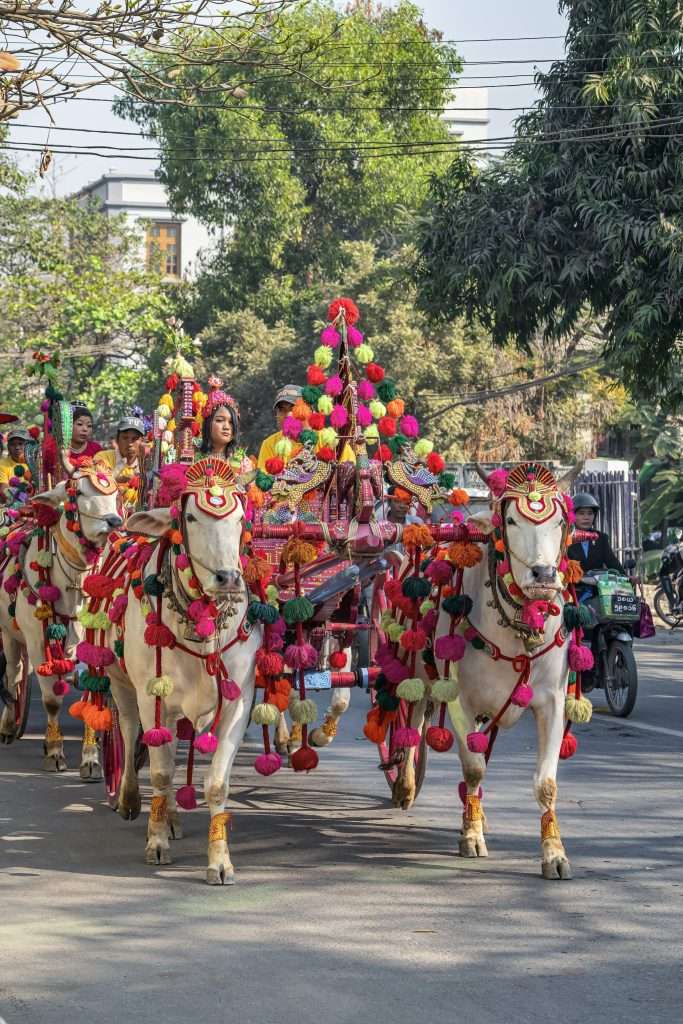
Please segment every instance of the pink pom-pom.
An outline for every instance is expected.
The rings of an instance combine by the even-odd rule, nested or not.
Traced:
[[[58,587],[51,585],[45,584],[38,587],[38,595],[41,600],[47,603],[53,603],[59,599],[61,595],[61,591]]]
[[[356,348],[362,344],[363,340],[363,334],[355,327],[350,324],[347,328],[347,339],[350,346]]]
[[[340,335],[333,326],[328,326],[321,332],[320,339],[321,343],[335,349],[340,341]]]
[[[425,576],[436,584],[444,584],[449,582],[452,577],[454,569],[452,563],[445,559],[434,559],[427,567],[425,571]]]
[[[575,523],[575,516],[574,505],[572,497],[567,493],[563,494],[567,515],[567,520],[570,525]]]
[[[194,599],[189,605],[187,609],[187,613],[190,619],[194,622],[198,621],[206,615],[206,605],[204,601],[200,599]]]
[[[528,706],[532,700],[534,695],[533,688],[528,685],[520,684],[515,687],[511,697],[511,703],[516,706],[524,708]]]
[[[264,776],[268,776],[278,771],[282,765],[282,760],[279,754],[275,752],[261,754],[257,757],[254,763],[254,767],[257,772]]]
[[[420,732],[416,729],[409,727],[402,727],[395,730],[393,736],[393,745],[400,747],[415,747],[419,746],[421,738]]]
[[[70,691],[70,686],[65,680],[59,679],[53,683],[53,693],[58,696],[63,696]]]
[[[392,660],[387,662],[382,666],[383,672],[390,683],[397,684],[411,676],[410,669],[397,658],[392,658]]]
[[[160,506],[171,506],[182,494],[187,486],[187,468],[184,464],[176,463],[171,463],[161,468],[160,475],[161,482],[157,499]]]
[[[468,749],[470,752],[483,754],[487,751],[489,743],[488,736],[482,732],[473,732],[468,734],[466,740]]]
[[[545,616],[548,610],[548,601],[527,601],[524,605],[521,616],[521,621],[532,628],[538,630],[543,628],[545,624]]]
[[[470,642],[474,639],[479,635],[477,629],[469,625],[463,633],[463,637],[466,642]]]
[[[502,577],[511,572],[511,566],[509,560],[503,559],[497,563],[496,567],[496,571],[498,576]]]
[[[8,577],[8,579],[4,581],[3,587],[6,592],[11,595],[16,593],[19,588],[19,577],[13,575],[13,576]]]
[[[218,741],[215,735],[211,731],[200,735],[195,738],[193,746],[199,752],[203,754],[211,754],[215,752],[218,745]]]
[[[332,427],[339,428],[345,426],[348,421],[348,413],[344,406],[337,404],[333,408],[330,417],[330,422]]]
[[[115,598],[110,607],[108,613],[109,618],[112,623],[116,623],[119,622],[126,610],[128,603],[128,596],[125,594],[120,594]]]
[[[401,433],[408,437],[414,438],[418,436],[419,432],[419,425],[417,419],[410,415],[405,415],[400,418],[399,428]]]
[[[367,406],[360,404],[357,410],[357,422],[362,427],[368,427],[372,422],[373,418],[372,414]]]
[[[287,437],[296,440],[299,436],[303,428],[303,422],[293,416],[286,416],[283,421],[282,426],[282,431],[286,438]]]
[[[316,667],[318,660],[318,652],[311,644],[305,643],[300,645],[295,644],[291,644],[285,649],[284,656],[284,660],[289,667],[303,669]]]
[[[491,472],[487,478],[487,483],[491,492],[494,496],[499,497],[503,494],[506,488],[509,475],[509,471],[501,468]]]
[[[135,562],[136,568],[143,568],[146,566],[155,550],[151,544],[138,545],[137,549],[131,549],[138,552]]]
[[[40,411],[44,413],[49,412],[50,404],[50,399],[46,399],[41,402],[40,407]]]
[[[215,634],[215,623],[210,617],[204,616],[196,622],[195,629],[197,636],[201,638],[209,638]]]
[[[463,805],[465,807],[468,793],[468,789],[467,785],[464,781],[460,781],[458,788],[458,795]],[[476,795],[477,795],[480,800],[483,796],[483,788],[480,786]]]
[[[494,513],[491,517],[491,522],[494,528],[498,528],[502,526],[502,518],[499,513]]]
[[[37,606],[37,597],[34,592],[29,592],[26,596],[27,601],[30,606]]]
[[[170,731],[164,727],[154,728],[144,731],[142,738],[142,742],[148,746],[153,747],[158,747],[172,742],[173,737]]]
[[[190,562],[189,558],[187,554],[183,552],[176,557],[176,565],[179,571],[190,567]]]
[[[359,399],[365,402],[372,400],[376,396],[376,391],[373,383],[366,379],[362,379],[357,386],[357,394]]]
[[[563,760],[569,759],[576,753],[578,745],[576,737],[571,733],[567,733],[563,738],[561,744],[559,757]]]
[[[444,635],[437,639],[434,646],[434,652],[436,657],[445,661],[455,662],[461,660],[465,654],[466,646],[465,640],[461,635]]]
[[[176,802],[183,810],[192,810],[197,807],[196,792],[194,785],[185,785],[176,790]]]
[[[179,740],[188,741],[192,740],[194,732],[194,727],[191,721],[187,718],[183,717],[176,722],[176,735]]]
[[[241,688],[235,681],[228,679],[222,679],[220,684],[223,700],[230,701],[238,699],[241,695]]]
[[[108,648],[83,641],[78,644],[76,649],[76,653],[78,660],[90,666],[97,668],[105,667],[112,664],[115,660],[114,652]]]
[[[438,614],[436,609],[430,609],[418,623],[419,628],[425,632],[428,636],[434,633],[438,620]]]
[[[277,635],[284,636],[286,629],[286,624],[284,618],[281,616],[276,619],[274,623],[268,625],[267,627],[270,637]]]
[[[325,391],[327,395],[335,397],[341,394],[343,389],[343,384],[340,375],[336,374],[329,377],[325,385]]]
[[[569,645],[569,666],[572,671],[577,672],[590,671],[594,665],[594,660],[593,655],[590,649],[575,643]]]

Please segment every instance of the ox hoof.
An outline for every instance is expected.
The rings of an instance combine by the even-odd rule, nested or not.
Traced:
[[[141,811],[141,798],[139,790],[128,792],[120,795],[116,810],[119,815],[125,820],[135,820],[139,815]]]
[[[542,862],[542,878],[549,880],[570,880],[572,876],[571,866],[568,860],[565,856],[556,856],[549,860]]]
[[[313,730],[309,736],[309,743],[313,746],[319,748],[325,747],[331,743],[334,736],[326,734],[322,727],[319,727]]]
[[[67,764],[63,753],[54,753],[52,754],[45,754],[43,761],[43,770],[47,772],[61,772],[67,770]]]
[[[0,733],[0,743],[7,745],[11,744],[16,738],[16,730],[11,732],[4,732]]]
[[[206,880],[209,885],[231,885],[235,884],[234,870],[231,864],[226,865],[222,864],[218,866],[208,866],[207,871]]]
[[[408,787],[401,784],[400,778],[394,785],[392,791],[392,807],[399,808],[405,810],[410,809],[414,802],[416,797],[416,790],[414,786]]]
[[[146,847],[146,863],[153,865],[167,865],[172,863],[169,847],[158,842],[154,842]]]
[[[461,857],[469,858],[488,857],[488,851],[483,836],[480,837],[473,837],[461,838],[459,844],[459,853]]]
[[[85,762],[80,765],[79,774],[82,781],[87,782],[94,782],[101,781],[102,777],[102,769],[99,763],[95,761],[91,762]]]
[[[169,834],[171,839],[178,840],[183,838],[183,830],[180,815],[178,811],[171,811],[168,816]]]

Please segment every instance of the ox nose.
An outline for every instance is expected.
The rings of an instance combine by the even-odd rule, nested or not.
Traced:
[[[549,565],[538,564],[532,567],[532,573],[535,580],[540,583],[554,583],[557,575],[557,570],[555,566]]]
[[[238,570],[232,569],[218,569],[215,573],[216,579],[220,587],[234,589],[238,589],[241,584],[241,574]]]
[[[123,522],[122,518],[115,514],[111,514],[106,517],[106,522],[108,527],[113,530],[121,526]]]

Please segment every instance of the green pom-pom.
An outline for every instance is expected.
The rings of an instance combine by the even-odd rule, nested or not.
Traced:
[[[383,710],[390,711],[397,710],[400,705],[400,700],[392,694],[384,690],[382,690],[376,693],[376,702]]]
[[[423,699],[425,692],[425,687],[423,681],[416,677],[403,680],[398,686],[396,692],[398,697],[410,703],[414,703]]]
[[[25,468],[19,464],[14,466],[13,473],[15,476],[20,478],[24,476]]]
[[[249,606],[247,615],[248,619],[251,623],[260,622],[271,625],[279,618],[279,612],[277,608],[269,604],[258,601],[252,601]]]
[[[447,491],[454,487],[455,480],[455,474],[452,472],[444,470],[439,476],[438,480],[440,487]]]
[[[388,685],[388,681],[386,677],[383,673],[380,673],[375,680],[373,684],[374,688],[377,693],[380,691],[385,689]]]
[[[274,477],[260,470],[257,470],[255,481],[256,486],[262,491],[265,492],[269,491],[272,487],[274,483]]]
[[[313,616],[315,609],[313,604],[306,597],[302,596],[291,599],[283,605],[282,613],[286,623],[290,625],[300,622],[305,622]]]
[[[297,723],[310,725],[316,720],[318,711],[316,703],[312,699],[297,700],[290,704],[289,712],[293,722]]]
[[[156,574],[151,574],[144,578],[144,593],[150,596],[157,596],[155,597],[163,596],[163,585]]]
[[[146,686],[146,691],[149,696],[164,698],[170,696],[174,688],[173,680],[168,675],[162,675],[149,680]]]
[[[47,639],[61,641],[65,639],[67,634],[66,626],[60,623],[54,623],[47,626]]]
[[[387,443],[394,456],[400,455],[403,449],[409,442],[407,437],[401,433],[397,433],[394,437],[390,438]]]
[[[455,700],[458,695],[458,682],[454,679],[449,679],[441,678],[433,682],[431,690],[431,695],[436,701],[443,702],[449,702]]]
[[[316,432],[310,429],[304,429],[299,436],[298,440],[302,445],[315,444],[317,441],[317,436]]]
[[[305,385],[302,390],[302,398],[310,407],[317,407],[317,403],[319,399],[324,393],[322,388],[311,385]]]
[[[120,639],[116,639],[114,643],[114,652],[117,658],[121,659],[124,655],[124,641]]]
[[[455,616],[467,616],[471,613],[473,605],[472,599],[468,595],[460,594],[461,595],[450,596],[444,599],[442,603],[442,608],[447,614]]]
[[[272,726],[277,724],[280,713],[275,705],[265,703],[261,703],[254,706],[251,717],[254,724],[264,726]]]
[[[568,675],[568,680],[569,684],[575,684],[577,680],[577,673],[574,671],[570,671]]]
[[[405,597],[413,599],[418,599],[428,597],[431,592],[431,581],[419,577],[411,576],[405,579],[402,584],[402,592]]]
[[[475,636],[471,641],[473,648],[478,649],[476,650],[481,650],[485,649],[485,642],[480,636]]]
[[[78,681],[78,688],[82,690],[88,690],[92,692],[100,692],[105,693],[109,691],[110,685],[110,680],[107,675],[99,676],[90,674],[85,670],[80,673]]]
[[[12,618],[15,616],[16,612],[16,603],[11,601],[8,605],[8,613]]]
[[[427,648],[422,651],[422,660],[425,665],[432,666],[436,666],[435,658],[433,650],[431,648]]]
[[[397,393],[397,387],[395,382],[391,379],[385,377],[384,380],[375,385],[376,392],[381,401],[386,404],[394,399]]]

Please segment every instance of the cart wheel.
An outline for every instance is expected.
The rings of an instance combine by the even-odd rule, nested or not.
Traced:
[[[34,674],[29,671],[28,658],[23,653],[21,662],[22,672],[21,679],[17,691],[16,700],[14,706],[16,729],[15,739],[19,739],[24,735],[28,722],[29,713],[32,688],[34,680]]]
[[[111,730],[102,733],[102,744],[101,748],[103,767],[103,775],[108,805],[114,810],[117,808],[121,780],[123,772],[124,758],[124,745],[123,738],[120,728],[118,711],[115,704],[111,701],[112,725]]]

